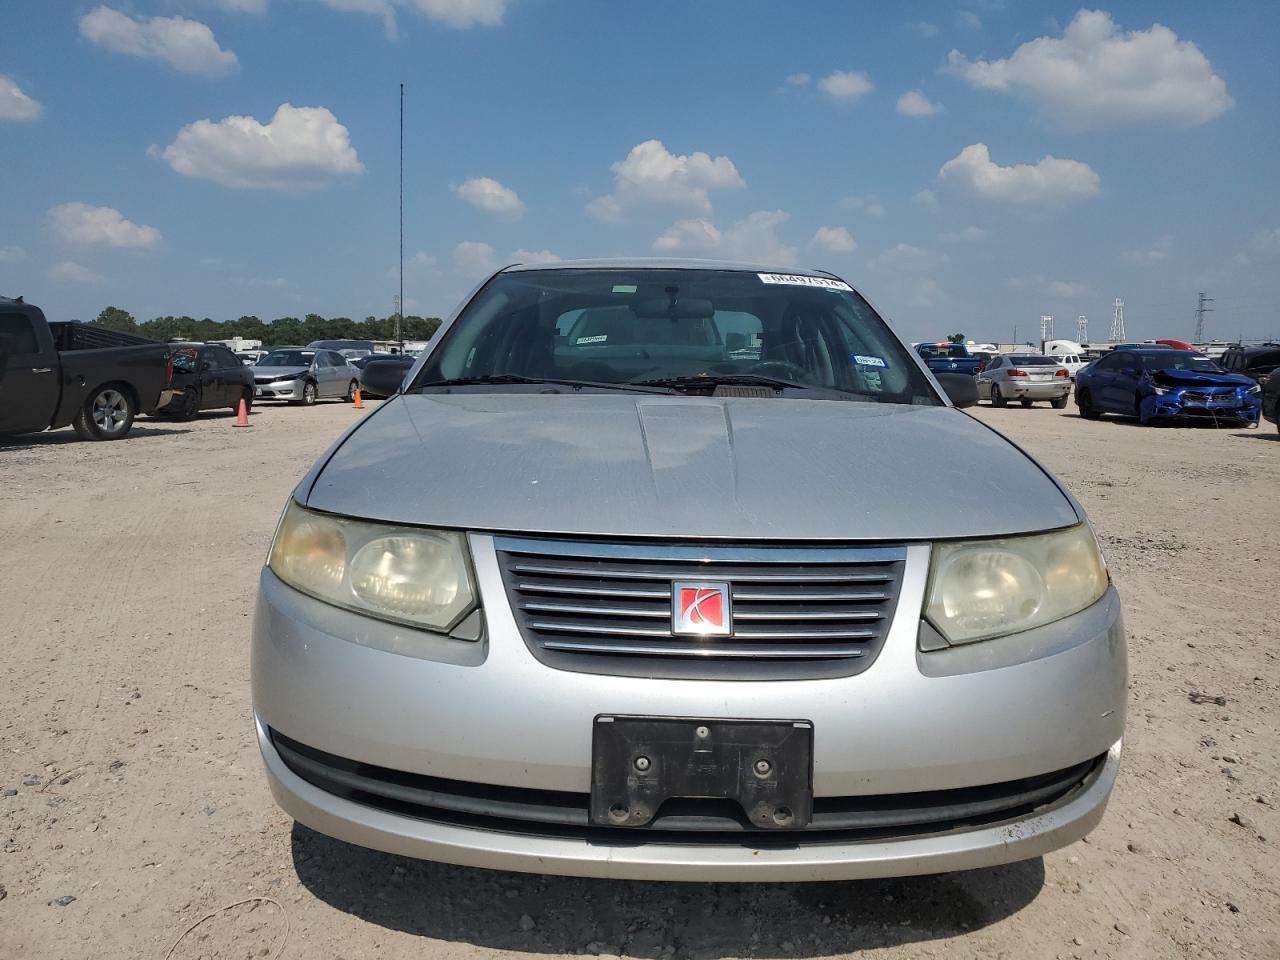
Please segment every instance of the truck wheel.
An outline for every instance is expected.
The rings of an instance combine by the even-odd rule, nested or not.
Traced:
[[[175,415],[176,420],[184,422],[196,420],[201,408],[201,393],[199,387],[188,387],[184,392],[180,406]]]
[[[1069,397],[1065,393],[1062,397],[1052,400],[1051,404],[1054,409],[1062,409],[1066,408]]]
[[[1023,398],[1019,401],[1024,408],[1030,408],[1033,404],[1033,400],[1025,398]]]
[[[131,428],[136,412],[136,405],[129,393],[114,386],[106,386],[100,388],[87,399],[73,422],[74,431],[83,439],[99,441],[116,440],[125,437]]]
[[[1007,405],[1007,399],[1003,396],[997,384],[993,383],[991,386],[991,400],[992,406],[1002,408]]]

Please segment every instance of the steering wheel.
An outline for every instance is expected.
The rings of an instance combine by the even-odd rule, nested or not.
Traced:
[[[807,382],[808,374],[803,368],[790,362],[773,360],[774,361],[761,361],[744,370],[743,373],[749,375],[756,375],[801,383]]]

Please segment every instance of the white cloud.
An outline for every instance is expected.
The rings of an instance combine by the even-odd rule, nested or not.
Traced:
[[[628,208],[649,203],[668,204],[689,207],[700,213],[710,213],[709,190],[744,187],[745,183],[730,159],[725,156],[712,157],[704,152],[682,155],[671,154],[660,140],[649,140],[635,146],[623,160],[613,164],[611,168],[615,177],[614,193],[593,199],[587,206],[587,211],[600,219],[615,221],[621,219]]]
[[[1224,81],[1213,72],[1210,63],[1195,43],[1180,40],[1173,31],[1157,23],[1144,31],[1120,32],[1107,12],[1080,9],[1059,39],[1043,37],[1021,44],[1007,60],[970,60],[954,49],[949,53],[947,70],[966,79],[974,88],[1014,93],[1033,102],[1045,117],[1070,129],[1088,129],[1134,121],[1153,121],[1192,125],[1208,122],[1233,105]]]
[[[934,306],[941,298],[941,291],[933,274],[948,260],[945,254],[903,243],[899,243],[867,261],[868,270],[880,276],[884,285],[886,303],[915,308],[928,308]]]
[[[936,195],[934,191],[929,189],[922,189],[912,196],[911,201],[913,204],[931,212],[936,212],[939,208],[939,203]]]
[[[858,99],[872,91],[874,86],[865,72],[854,71],[835,71],[818,81],[818,87],[831,98],[836,100],[853,101]]]
[[[856,249],[856,242],[848,230],[842,226],[819,226],[812,239],[811,244],[832,253],[853,253]]]
[[[117,248],[151,248],[160,243],[162,238],[160,232],[154,227],[136,224],[124,218],[118,210],[105,206],[94,206],[80,202],[71,202],[54,207],[49,212],[49,218],[60,237],[67,242],[89,246],[99,246]]]
[[[953,187],[986,199],[1019,204],[1061,205],[1069,201],[1096,196],[1100,191],[1099,176],[1086,164],[1078,161],[1047,156],[1034,165],[1024,164],[1002,167],[991,160],[987,146],[981,142],[966,147],[954,158],[946,162],[939,171],[938,182],[945,187]]]
[[[1004,281],[1005,286],[1014,289],[1031,289],[1041,296],[1058,299],[1076,299],[1092,295],[1092,290],[1086,285],[1080,282],[1048,279],[1043,274],[1037,273],[1029,275],[1009,278]]]
[[[396,15],[395,10],[390,0],[321,0],[325,5],[336,11],[370,14],[382,19],[387,38],[396,39],[398,32]]]
[[[914,33],[922,39],[927,39],[935,37],[939,34],[939,28],[933,23],[921,21],[909,22],[905,25],[907,29]]]
[[[20,89],[16,81],[5,75],[0,74],[0,121],[27,121],[37,119],[43,111],[42,105]]]
[[[958,25],[965,29],[972,30],[980,30],[983,25],[981,18],[972,11],[962,10],[957,12],[956,17],[956,21]]]
[[[785,82],[789,85],[795,87],[805,87],[809,85],[812,79],[810,74],[804,72],[792,73],[787,77]]]
[[[501,24],[508,0],[410,0],[410,5],[429,18],[455,28],[466,28],[477,25],[486,26],[495,26]]]
[[[840,199],[839,206],[845,209],[862,211],[871,216],[879,218],[885,215],[885,207],[876,194],[872,194],[847,196]]]
[[[976,226],[970,225],[959,231],[951,232],[946,232],[940,235],[940,239],[944,242],[953,244],[960,243],[968,243],[981,241],[987,236],[986,231]]]
[[[365,170],[350,142],[348,130],[324,107],[295,107],[285,102],[266,125],[249,116],[232,116],[216,122],[204,118],[181,129],[173,143],[161,151],[153,147],[151,152],[162,157],[179,175],[209,180],[228,187],[270,189],[310,189],[324,186],[336,177],[361,174]]]
[[[925,118],[933,116],[941,111],[941,105],[931,100],[919,90],[913,90],[902,93],[897,101],[896,110],[901,115],[914,118]]]
[[[476,208],[504,219],[514,220],[521,218],[527,209],[514,190],[489,177],[470,177],[459,186],[450,188],[457,196]]]
[[[179,17],[161,17],[133,19],[125,14],[105,6],[99,6],[80,19],[80,33],[87,40],[114,52],[131,56],[162,61],[182,72],[214,77],[227,75],[239,69],[239,61],[234,53],[219,46],[211,29],[203,23]]]
[[[789,214],[779,210],[754,212],[723,232],[721,246],[728,257],[735,260],[761,262],[768,265],[787,266],[794,265],[798,257],[798,250],[782,242],[776,234],[776,228],[789,219]]]
[[[456,270],[468,278],[476,278],[492,272],[497,269],[496,251],[492,246],[486,243],[474,241],[461,241],[453,250],[452,258]]]
[[[0,263],[16,263],[24,261],[27,255],[24,249],[15,245],[5,245],[0,247]]]
[[[48,271],[48,276],[52,281],[67,283],[96,284],[103,282],[104,278],[93,271],[73,261],[61,261],[52,265]]]
[[[679,220],[666,229],[653,243],[654,250],[671,252],[678,251],[704,251],[717,249],[721,241],[721,232],[708,220],[704,218]]]
[[[755,212],[721,232],[707,219],[693,219],[677,221],[654,241],[654,249],[665,252],[715,252],[727,259],[758,262],[779,266],[793,266],[798,256],[798,250],[784,243],[777,235],[776,229],[789,219],[789,215],[781,210]]]
[[[562,258],[553,252],[545,249],[537,251],[533,251],[521,248],[513,252],[511,256],[512,262],[531,265],[559,262]]]
[[[1122,252],[1122,259],[1129,264],[1137,266],[1151,266],[1164,261],[1168,258],[1172,244],[1172,238],[1165,235],[1148,249],[1137,249]]]

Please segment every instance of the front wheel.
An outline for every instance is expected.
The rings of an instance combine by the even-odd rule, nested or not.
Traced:
[[[1004,408],[1007,404],[1007,399],[1003,396],[997,384],[993,383],[991,386],[991,402],[993,407]]]
[[[1093,405],[1090,391],[1086,388],[1078,392],[1076,400],[1079,411],[1081,417],[1086,419],[1095,420],[1100,418],[1101,414]]]
[[[317,388],[315,383],[308,381],[304,383],[301,400],[295,402],[305,406],[311,406],[315,404],[317,400]]]
[[[175,414],[175,419],[184,422],[188,422],[196,419],[201,409],[202,398],[200,388],[195,386],[186,388],[181,399],[181,404]]]
[[[344,400],[350,403],[354,402],[356,393],[358,389],[358,380],[352,380],[349,384]]]
[[[128,392],[109,386],[99,389],[86,400],[73,423],[74,430],[82,439],[100,441],[119,440],[128,434],[136,413],[136,405]]]

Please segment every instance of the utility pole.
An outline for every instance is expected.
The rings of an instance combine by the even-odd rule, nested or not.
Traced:
[[[1120,298],[1116,298],[1114,302],[1114,316],[1109,339],[1111,343],[1119,343],[1125,340],[1125,335],[1123,309],[1124,301]]]
[[[404,86],[403,81],[400,85],[399,156],[400,167],[399,176],[399,286],[396,304],[394,336],[402,352],[403,350],[402,320],[404,264]]]
[[[1088,343],[1088,320],[1086,315],[1079,315],[1077,322],[1077,343],[1083,345]]]
[[[1214,312],[1213,308],[1208,308],[1205,304],[1214,302],[1214,298],[1207,297],[1206,292],[1199,292],[1198,297],[1198,305],[1196,311],[1196,325],[1194,338],[1193,342],[1198,344],[1205,342],[1204,337],[1204,328],[1205,314]]]
[[[1043,348],[1045,342],[1054,338],[1054,332],[1053,327],[1055,318],[1051,315],[1041,315],[1040,320],[1041,348]]]

